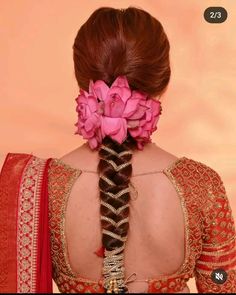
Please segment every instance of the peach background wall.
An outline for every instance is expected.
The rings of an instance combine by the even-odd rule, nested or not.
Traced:
[[[73,71],[72,46],[76,34],[80,26],[96,8],[107,5],[122,8],[133,4],[150,12],[162,22],[171,43],[171,53],[172,75],[168,90],[163,98],[163,113],[159,123],[159,128],[152,138],[161,147],[178,156],[183,155],[206,163],[219,172],[225,184],[234,214],[236,218],[236,184],[235,180],[236,154],[236,105],[235,100],[236,90],[235,86],[236,66],[236,40],[233,36],[236,25],[236,2],[229,0],[222,1],[170,0],[137,0],[133,1],[123,0],[92,0],[88,1],[70,0],[40,0],[14,0],[6,1],[0,0],[0,58],[1,62],[0,83],[0,97],[1,101],[0,116],[0,158],[2,162],[7,152],[19,152],[32,153],[40,157],[59,157],[80,145],[83,141],[78,135],[74,135],[76,118],[75,101],[78,91]],[[203,11],[210,6],[224,6],[228,12],[227,22],[220,24],[209,24],[203,18]],[[192,292],[196,290],[193,279],[189,284]]]

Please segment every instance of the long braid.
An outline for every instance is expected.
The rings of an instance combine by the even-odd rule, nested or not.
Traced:
[[[130,197],[129,188],[130,180],[132,173],[132,165],[131,161],[132,157],[132,150],[136,148],[136,142],[129,134],[126,141],[120,144],[108,137],[104,137],[99,153],[100,160],[98,166],[98,171],[100,176],[99,180],[99,184],[101,205],[100,209],[101,215],[102,237],[102,243],[105,250],[105,254],[103,266],[104,286],[108,293],[114,292],[116,293],[123,292],[127,292],[127,288],[124,283],[125,276],[124,267],[124,250],[129,228],[129,203]]]

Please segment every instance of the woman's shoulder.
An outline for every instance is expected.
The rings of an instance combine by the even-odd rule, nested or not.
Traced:
[[[220,174],[219,169],[210,164],[205,162],[205,161],[194,159],[188,156],[183,156],[178,160],[169,168],[167,172],[168,172],[179,182],[184,186],[195,191],[198,190],[202,191],[204,190],[209,193],[206,195],[218,196],[220,195],[225,197],[226,193],[222,175]]]
[[[188,156],[184,156],[182,157],[182,161],[184,164],[184,168],[191,171],[194,171],[195,175],[196,175],[197,172],[201,178],[205,178],[207,180],[210,178],[213,182],[217,181],[221,181],[221,178],[219,170],[217,167],[215,167],[209,163],[208,163],[203,160],[198,160]]]

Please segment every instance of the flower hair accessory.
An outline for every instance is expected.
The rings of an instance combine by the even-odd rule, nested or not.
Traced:
[[[106,136],[110,137],[114,140],[121,144],[127,137],[128,132],[137,142],[138,149],[142,150],[145,142],[151,142],[150,135],[157,129],[156,125],[162,110],[160,101],[151,98],[143,92],[130,89],[126,76],[118,76],[109,89],[108,85],[102,80],[98,80],[94,82],[90,79],[89,88],[89,93],[82,89],[80,89],[80,93],[76,99],[77,105],[76,110],[78,114],[78,120],[76,124],[77,128],[76,134],[82,135],[84,139],[88,140],[91,149],[95,149],[102,143],[102,139]]]

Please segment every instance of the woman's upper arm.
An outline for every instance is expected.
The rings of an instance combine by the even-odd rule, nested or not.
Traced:
[[[218,173],[211,168],[211,173],[212,185],[209,189],[208,197],[203,209],[203,238],[202,251],[196,262],[194,271],[197,290],[203,293],[236,293],[236,243],[235,239],[236,237],[234,217],[233,216],[231,206],[228,199],[224,185]]]

